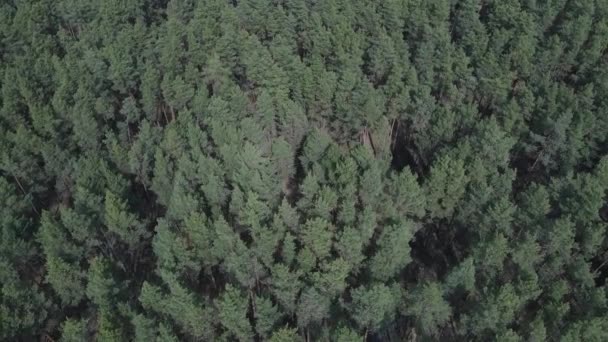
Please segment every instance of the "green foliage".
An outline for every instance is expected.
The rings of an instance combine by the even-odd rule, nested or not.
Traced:
[[[287,312],[292,313],[296,308],[296,301],[298,293],[302,286],[299,280],[300,275],[299,272],[293,272],[289,270],[289,268],[281,264],[276,264],[272,270],[272,284],[271,290],[274,296]]]
[[[467,178],[462,160],[455,160],[448,156],[444,156],[434,163],[429,175],[428,183],[426,183],[428,204],[428,209],[433,217],[442,218],[447,218],[452,215],[458,202],[464,194]]]
[[[472,258],[467,258],[457,266],[453,268],[446,278],[444,282],[445,287],[447,292],[456,291],[459,287],[467,291],[473,291],[475,288],[475,268],[474,263]]]
[[[5,1],[0,6],[0,340],[191,341],[358,341],[363,340],[570,341],[607,341],[608,207],[608,59],[608,4],[604,1],[387,0],[273,1],[108,1]]]
[[[399,214],[405,216],[420,217],[424,217],[425,201],[425,195],[418,183],[416,178],[407,167],[398,174],[393,176],[392,182],[388,185],[388,190],[391,195],[392,202]]]
[[[257,334],[263,338],[268,338],[271,332],[273,331],[276,324],[279,320],[281,316],[281,313],[276,305],[269,299],[262,297],[256,297],[255,304],[255,327]]]
[[[86,321],[80,320],[71,319],[67,319],[62,323],[61,328],[61,341],[72,342],[82,341],[86,339],[87,334],[86,327]]]
[[[269,340],[271,342],[289,342],[298,341],[301,339],[300,338],[297,333],[297,330],[292,328],[282,328],[275,331]]]
[[[346,327],[341,327],[335,330],[333,337],[333,340],[340,342],[358,341],[364,339],[358,333]]]
[[[405,304],[404,312],[408,315],[412,315],[415,319],[420,332],[426,335],[433,336],[438,334],[441,327],[446,324],[452,314],[452,309],[447,301],[443,297],[443,293],[438,283],[427,283],[416,287],[407,297]]]
[[[322,259],[329,256],[331,247],[334,229],[330,223],[325,220],[320,218],[308,220],[302,230],[302,240],[307,247],[312,251],[317,258]]]
[[[83,298],[85,294],[85,277],[79,269],[78,266],[64,262],[61,258],[56,257],[52,257],[47,260],[48,269],[47,280],[61,299],[62,303],[66,305],[76,306]]]
[[[357,323],[360,329],[374,331],[380,329],[382,325],[391,322],[395,314],[396,306],[399,300],[394,294],[388,286],[381,284],[377,284],[369,287],[359,287],[351,291],[352,301],[352,307],[350,310],[352,313],[352,317]]]
[[[222,297],[218,303],[218,307],[219,319],[222,325],[227,331],[229,333],[234,336],[240,341],[250,341],[253,337],[252,329],[246,316],[248,311],[249,302],[247,298],[242,295],[239,291],[230,285],[228,285]]]
[[[106,191],[105,200],[105,218],[108,230],[118,235],[123,241],[132,246],[134,246],[141,242],[141,240],[147,236],[145,228],[138,220],[136,216],[128,211],[126,202],[122,200],[109,191]]]
[[[324,319],[329,318],[330,300],[317,290],[313,288],[305,288],[303,291],[299,299],[296,314],[298,318],[298,326],[301,328],[305,328],[312,324],[319,323]]]
[[[165,280],[169,289],[168,294],[159,287],[148,283],[144,283],[141,289],[139,300],[144,308],[153,311],[171,318],[180,328],[183,333],[196,337],[203,337],[210,338],[214,336],[214,332],[210,325],[210,308],[202,305],[195,295],[177,281],[172,274],[165,274]]]
[[[120,286],[113,278],[111,269],[108,261],[102,258],[97,258],[91,261],[87,281],[87,286],[86,290],[88,298],[102,310],[109,310],[114,306]]]
[[[399,273],[411,260],[409,243],[412,238],[412,232],[411,223],[406,222],[399,224],[385,227],[377,242],[378,250],[375,255],[371,258],[370,263],[368,267],[375,278],[385,281]]]

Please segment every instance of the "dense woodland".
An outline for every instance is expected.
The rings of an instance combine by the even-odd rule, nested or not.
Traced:
[[[0,9],[0,341],[433,341],[608,341],[608,0],[103,0],[3,0]]]

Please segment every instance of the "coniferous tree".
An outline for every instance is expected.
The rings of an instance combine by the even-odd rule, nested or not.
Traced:
[[[39,0],[0,3],[0,340],[189,341],[193,340],[298,341],[457,340],[606,341],[607,322],[608,222],[608,74],[607,70],[608,7],[604,1],[439,0],[430,2],[393,0],[265,1],[111,1],[88,3],[69,0]]]

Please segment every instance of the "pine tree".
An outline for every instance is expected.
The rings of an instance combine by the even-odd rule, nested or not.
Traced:
[[[393,319],[398,301],[391,289],[385,285],[381,284],[377,284],[367,287],[359,287],[351,291],[352,301],[352,306],[349,310],[353,318],[357,323],[361,330],[370,331],[376,331]]]
[[[279,321],[281,317],[281,313],[278,308],[270,299],[263,297],[255,297],[255,329],[258,335],[262,338],[268,338],[271,333],[274,329],[276,325]]]
[[[219,320],[228,333],[236,337],[240,341],[249,341],[253,339],[253,332],[248,320],[247,315],[249,304],[248,299],[242,295],[239,291],[230,285],[227,285],[224,294],[218,303]]]
[[[116,195],[109,191],[106,191],[105,202],[105,218],[109,231],[110,231],[116,234],[125,242],[132,247],[138,246],[142,239],[146,238],[148,234],[141,222],[139,222],[135,214],[129,212],[126,202],[122,200]]]
[[[412,238],[413,234],[411,223],[406,222],[400,224],[392,225],[384,228],[377,242],[378,249],[372,257],[368,266],[375,279],[385,281],[398,274],[411,260],[409,243]]]
[[[465,188],[467,181],[467,177],[461,160],[454,160],[448,156],[444,156],[433,164],[427,185],[426,186],[427,192],[428,208],[433,216],[439,218],[446,218],[452,215],[460,199],[464,194]]]
[[[443,293],[440,286],[436,283],[427,283],[416,287],[408,296],[404,310],[406,314],[414,316],[421,333],[428,336],[433,336],[437,335],[442,325],[446,324],[452,313],[452,309],[443,297]]]
[[[61,328],[62,333],[61,336],[62,341],[71,342],[75,342],[85,340],[87,335],[86,325],[86,321],[73,319],[68,319],[62,323]]]

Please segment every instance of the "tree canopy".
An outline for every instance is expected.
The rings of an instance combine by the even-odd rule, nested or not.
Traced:
[[[292,0],[108,0],[104,1],[26,0],[0,3],[0,341],[405,341],[608,341],[608,4],[607,0],[555,1],[507,0],[336,0],[314,1]]]

